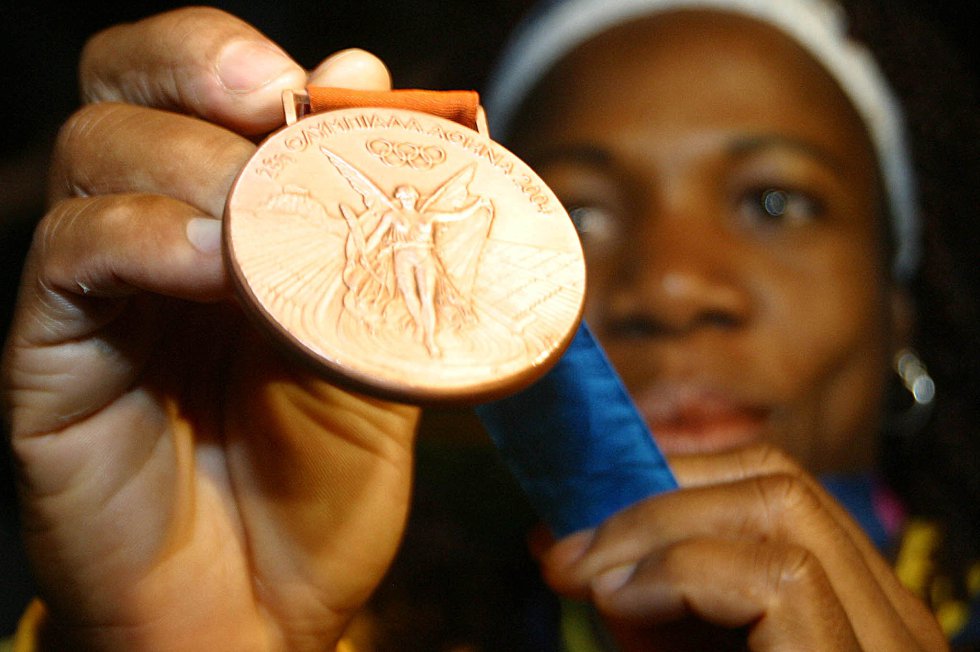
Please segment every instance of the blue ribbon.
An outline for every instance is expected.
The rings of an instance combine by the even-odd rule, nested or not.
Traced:
[[[515,475],[534,508],[558,537],[596,526],[616,512],[645,498],[678,487],[675,478],[614,369],[583,321],[568,349],[553,369],[530,387],[508,398],[477,406],[476,411],[511,471]]]

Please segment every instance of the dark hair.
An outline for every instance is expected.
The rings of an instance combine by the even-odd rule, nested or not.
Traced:
[[[980,133],[976,74],[933,21],[895,0],[841,0],[850,14],[852,34],[870,47],[903,102],[919,185],[923,236],[923,264],[909,287],[915,303],[916,323],[914,345],[936,383],[937,391],[932,418],[914,432],[888,432],[883,442],[883,467],[887,480],[905,502],[910,514],[936,521],[944,537],[937,562],[961,590],[968,566],[980,559],[980,353],[980,268],[977,264],[980,234],[976,218],[980,199],[980,157],[976,156]]]

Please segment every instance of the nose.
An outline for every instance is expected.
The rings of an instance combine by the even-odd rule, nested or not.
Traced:
[[[705,217],[672,217],[648,220],[626,247],[619,261],[602,321],[606,334],[615,337],[645,337],[687,334],[701,330],[732,331],[743,327],[750,316],[751,300],[742,269],[736,236],[722,224]]]

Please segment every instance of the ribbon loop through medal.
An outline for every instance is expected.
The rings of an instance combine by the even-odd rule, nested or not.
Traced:
[[[264,141],[233,183],[225,210],[224,241],[232,275],[244,306],[284,350],[335,382],[361,392],[414,403],[474,403],[511,394],[543,376],[570,343],[583,308],[585,274],[581,248],[573,226],[559,200],[526,164],[487,136],[476,93],[416,91],[373,92],[312,88],[284,97],[285,112],[296,120]]]

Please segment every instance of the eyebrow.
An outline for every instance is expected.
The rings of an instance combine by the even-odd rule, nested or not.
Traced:
[[[795,151],[823,163],[840,175],[847,175],[848,167],[842,159],[829,151],[806,140],[781,134],[772,133],[740,135],[732,138],[725,146],[726,152],[731,158],[744,158],[768,149],[781,149]],[[614,165],[614,156],[607,150],[592,143],[573,143],[530,148],[521,154],[523,158],[536,167],[557,162],[578,164],[598,168],[607,168]]]
[[[729,142],[726,149],[731,157],[736,158],[746,157],[763,150],[772,149],[787,149],[801,153],[811,158],[821,161],[839,173],[846,174],[848,167],[843,160],[825,149],[805,140],[779,134],[761,134],[759,135],[749,135],[736,137]]]
[[[575,163],[598,168],[609,167],[612,163],[613,157],[607,150],[592,144],[580,143],[582,144],[571,144],[528,149],[521,157],[532,162],[536,166],[559,162]]]

